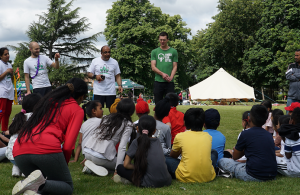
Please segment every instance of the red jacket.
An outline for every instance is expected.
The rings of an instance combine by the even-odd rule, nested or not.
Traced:
[[[13,157],[18,156],[24,154],[47,154],[58,153],[63,152],[67,163],[68,163],[71,157],[72,151],[75,147],[75,143],[83,120],[84,114],[83,110],[72,97],[63,103],[61,109],[61,115],[57,118],[55,117],[50,125],[40,134],[33,136],[33,142],[29,139],[26,143],[24,138],[21,138],[21,143],[20,145],[17,139],[13,148]],[[38,125],[33,129],[32,134],[37,132]],[[63,148],[60,147],[63,142]]]
[[[167,122],[171,123],[171,136],[172,134],[171,144],[173,144],[173,141],[175,137],[178,133],[183,132],[186,130],[184,123],[184,114],[182,112],[178,111],[177,111],[176,107],[171,107],[169,114],[169,115],[165,117],[162,121],[162,122],[166,124]]]

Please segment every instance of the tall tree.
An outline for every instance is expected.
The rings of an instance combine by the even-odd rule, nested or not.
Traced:
[[[262,9],[261,4],[261,0],[220,0],[218,5],[219,13],[212,18],[216,21],[208,25],[208,29],[200,31],[193,37],[192,44],[193,52],[194,56],[192,66],[193,64],[192,71],[194,68],[194,74],[197,75],[197,79],[202,80],[221,67],[225,69],[239,79],[245,82],[249,83],[249,78],[243,74],[243,62],[242,60],[246,51],[253,46],[255,42],[254,38],[255,34],[260,27],[258,24],[261,18]]]
[[[295,50],[300,48],[300,1],[296,0],[267,0],[263,2],[263,7],[262,18],[260,22],[260,28],[256,34],[256,43],[245,55],[243,61],[244,61],[245,69],[251,77],[256,78],[253,83],[258,85],[262,83],[273,89],[280,87],[287,87],[288,82],[285,78],[285,74],[288,65],[294,61],[294,54]]]
[[[68,57],[71,61],[82,62],[91,61],[94,57],[93,53],[100,51],[95,47],[95,42],[97,41],[97,37],[101,34],[100,32],[88,37],[79,40],[78,36],[83,33],[90,29],[90,23],[88,23],[88,19],[84,17],[80,19],[79,13],[80,7],[73,10],[71,8],[73,0],[68,3],[64,0],[49,0],[49,6],[46,13],[39,15],[39,21],[31,23],[27,32],[26,33],[31,41],[35,41],[39,43],[41,47],[41,51],[52,59],[53,59],[56,52],[59,52],[61,56]]]
[[[104,33],[112,52],[112,57],[116,59],[119,63],[123,78],[128,78],[144,85],[151,91],[154,79],[154,74],[151,69],[150,62],[150,55],[152,50],[158,47],[158,36],[160,32],[165,31],[169,34],[169,45],[178,50],[179,59],[177,73],[175,76],[175,82],[181,87],[188,87],[188,79],[186,79],[186,71],[188,64],[188,60],[189,50],[187,42],[190,34],[190,29],[185,27],[186,24],[179,15],[171,16],[162,13],[161,9],[153,5],[147,0],[120,0],[113,3],[112,9],[109,8],[106,23],[106,27]]]

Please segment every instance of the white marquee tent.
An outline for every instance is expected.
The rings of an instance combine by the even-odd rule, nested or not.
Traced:
[[[255,98],[254,91],[253,87],[248,86],[234,77],[228,73],[221,67],[219,70],[209,77],[201,82],[189,88],[192,100],[209,100],[220,99],[230,101],[237,101],[242,99],[246,101],[250,99],[254,100]]]

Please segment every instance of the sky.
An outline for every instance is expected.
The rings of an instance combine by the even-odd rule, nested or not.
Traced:
[[[26,31],[31,23],[38,20],[37,14],[42,14],[42,12],[46,12],[49,2],[48,0],[1,0],[0,23],[0,47],[11,45],[17,46],[17,43],[30,41],[26,35]],[[192,35],[196,34],[198,30],[207,28],[206,24],[213,22],[212,17],[218,13],[217,5],[219,0],[150,0],[150,3],[157,7],[161,8],[162,12],[172,16],[178,14],[182,17],[192,31]],[[91,25],[91,29],[79,37],[82,38],[90,36],[98,32],[104,32],[106,20],[106,11],[112,8],[112,3],[117,0],[108,0],[104,1],[100,0],[74,0],[72,8],[73,9],[80,7],[79,13],[80,17],[86,17]],[[96,45],[99,48],[106,44],[105,37],[100,36]],[[16,53],[10,50],[10,60],[14,60]]]

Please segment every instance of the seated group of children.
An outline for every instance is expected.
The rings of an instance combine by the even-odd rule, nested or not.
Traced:
[[[300,144],[300,109],[293,104],[285,109],[289,111],[289,115],[284,115],[282,111],[278,109],[272,110],[272,105],[268,102],[264,102],[260,105],[255,105],[243,114],[242,119],[243,131],[239,134],[236,146],[231,150],[225,150],[226,137],[217,130],[221,118],[219,112],[215,109],[189,108],[185,114],[176,110],[178,103],[178,95],[169,92],[165,98],[156,104],[154,117],[150,116],[149,106],[143,99],[139,98],[136,105],[129,99],[117,99],[110,109],[111,114],[103,117],[102,105],[97,101],[91,101],[83,106],[85,113],[89,118],[81,125],[79,142],[77,147],[74,161],[78,161],[81,150],[85,158],[83,162],[84,167],[82,172],[89,174],[93,173],[104,177],[110,172],[114,173],[113,181],[128,184],[132,183],[140,187],[159,187],[172,185],[172,178],[184,182],[208,182],[213,180],[216,176],[233,177],[246,181],[264,181],[274,179],[278,172],[284,175],[296,177],[300,176],[300,161],[298,149]],[[18,134],[18,130],[29,117],[35,103],[41,98],[36,95],[32,94],[24,98],[22,112],[16,115],[9,128],[10,138],[6,152],[7,158],[14,164],[13,171],[13,176],[20,176],[21,172],[17,170],[13,157],[13,146]],[[133,122],[131,118],[135,111],[140,120]]]

